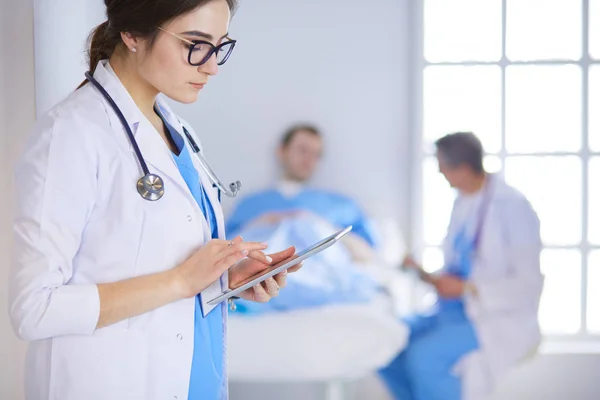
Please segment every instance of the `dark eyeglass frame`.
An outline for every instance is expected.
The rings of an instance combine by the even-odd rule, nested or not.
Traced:
[[[222,43],[217,46],[215,46],[210,42],[202,40],[189,40],[179,35],[159,27],[160,30],[190,45],[188,56],[188,63],[193,66],[200,66],[204,64],[211,58],[213,54],[217,54],[222,48],[228,45],[231,45],[227,53],[224,57],[222,61],[218,61],[217,65],[221,66],[228,60],[237,42],[238,41],[233,39],[228,36],[225,37],[226,41]],[[209,51],[203,59],[198,63],[192,63],[192,56],[195,46],[199,44],[206,45],[210,47]]]

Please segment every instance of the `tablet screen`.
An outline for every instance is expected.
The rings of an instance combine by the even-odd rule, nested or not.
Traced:
[[[256,279],[273,271],[287,263],[288,263],[321,246],[331,241],[335,240],[340,233],[338,232],[324,239],[301,251],[288,258],[277,263],[239,282],[233,286],[230,285],[230,290],[234,290],[239,288]],[[290,268],[298,263],[294,263],[287,268]]]

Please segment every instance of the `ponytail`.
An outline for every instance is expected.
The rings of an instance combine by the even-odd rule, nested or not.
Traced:
[[[88,53],[88,59],[89,71],[92,76],[99,62],[104,59],[107,59],[111,57],[116,47],[120,41],[120,32],[116,32],[110,29],[108,20],[99,25],[93,30],[88,39],[89,46]],[[80,85],[78,89],[87,83],[86,79]]]

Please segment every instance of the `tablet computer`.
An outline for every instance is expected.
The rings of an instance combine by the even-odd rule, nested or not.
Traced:
[[[352,230],[352,225],[326,238],[295,254],[291,257],[276,264],[271,266],[264,270],[244,280],[214,299],[208,301],[208,305],[214,305],[233,297],[273,276],[286,270],[301,262],[309,257],[322,251],[330,247],[337,242],[344,236]]]

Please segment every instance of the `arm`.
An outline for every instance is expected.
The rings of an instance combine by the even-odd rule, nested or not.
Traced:
[[[490,279],[480,278],[474,278],[472,282],[475,294],[470,295],[476,310],[488,312],[515,311],[528,307],[537,307],[543,286],[543,278],[540,271],[540,253],[542,245],[540,235],[540,225],[537,216],[528,202],[523,199],[511,203],[509,209],[501,209],[497,220],[500,222],[497,228],[502,229],[504,248],[497,251],[503,251],[509,264],[509,274],[501,278]]]
[[[14,243],[9,285],[10,295],[10,315],[13,328],[19,337],[28,340],[42,339],[54,336],[72,334],[91,334],[95,329],[100,311],[100,300],[97,287],[93,285],[68,285],[73,273],[73,259],[79,247],[83,230],[95,204],[97,154],[86,130],[81,124],[45,117],[36,128],[36,132],[28,142],[25,154],[16,169],[16,213],[13,225]]]
[[[375,259],[375,254],[372,248],[368,242],[362,237],[352,232],[350,232],[347,236],[342,239],[342,241],[350,252],[354,261],[361,262],[369,262]]]
[[[46,117],[40,123],[17,170],[16,181],[16,216],[13,224],[14,236],[14,247],[9,286],[10,290],[9,309],[12,326],[18,336],[26,340],[38,340],[65,335],[90,335],[98,328],[151,310],[181,298],[191,296],[209,285],[249,250],[265,249],[263,245],[238,244],[229,247],[225,241],[216,241],[205,246],[174,270],[119,282],[96,285],[71,283],[75,267],[73,261],[79,248],[87,222],[95,205],[98,158],[89,134],[93,126],[82,127],[79,123]],[[194,282],[195,286],[190,288],[189,282]]]

